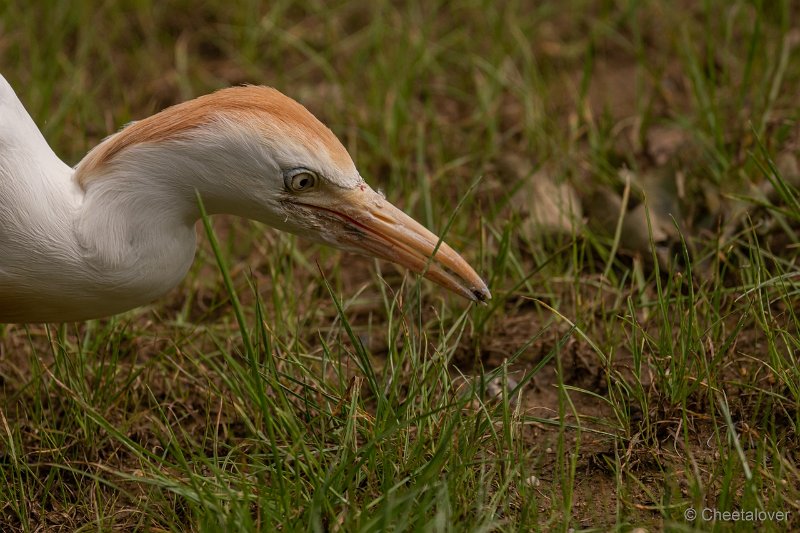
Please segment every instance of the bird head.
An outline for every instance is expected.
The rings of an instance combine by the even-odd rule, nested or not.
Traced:
[[[348,251],[375,257],[401,265],[468,299],[483,302],[491,297],[486,284],[461,256],[427,229],[393,205],[364,181],[347,151],[332,132],[299,103],[272,88],[248,86],[226,89],[174,106],[129,126],[107,139],[88,154],[76,169],[78,184],[88,192],[96,182],[120,169],[135,170],[141,175],[160,176],[159,183],[171,179],[170,188],[177,190],[185,183],[200,193],[210,212],[235,214],[258,220],[283,230]]]

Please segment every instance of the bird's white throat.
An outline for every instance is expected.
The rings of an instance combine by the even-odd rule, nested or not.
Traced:
[[[149,302],[168,291],[182,279],[191,264],[195,249],[196,205],[190,204],[193,191],[175,190],[175,183],[187,184],[185,179],[160,180],[175,171],[186,172],[187,166],[173,163],[168,158],[142,157],[143,169],[137,171],[129,163],[129,153],[110,169],[109,175],[95,182],[86,192],[76,183],[74,170],[60,160],[51,149],[9,85],[0,77],[0,252],[0,321],[23,321],[34,315],[40,321],[78,320],[117,313]]]

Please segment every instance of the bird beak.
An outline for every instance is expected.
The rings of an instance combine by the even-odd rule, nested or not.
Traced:
[[[326,214],[325,218],[336,220],[337,231],[332,236],[338,246],[346,250],[375,257],[401,265],[470,300],[484,302],[492,297],[484,282],[466,261],[448,245],[427,229],[386,200],[367,185],[363,183],[334,204],[322,205],[300,204]]]

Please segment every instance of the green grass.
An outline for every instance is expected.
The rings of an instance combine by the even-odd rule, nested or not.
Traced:
[[[799,151],[798,9],[790,2],[525,1],[341,2],[10,2],[0,3],[0,72],[10,81],[55,150],[70,164],[117,127],[174,103],[235,83],[267,83],[302,101],[337,133],[370,183],[453,245],[489,280],[494,297],[487,307],[473,306],[389,265],[311,245],[251,222],[216,216],[205,229],[197,260],[185,282],[162,301],[107,320],[61,325],[0,325],[0,529],[8,531],[70,530],[225,531],[467,531],[788,530],[800,527],[800,388]],[[571,185],[585,206],[566,234],[533,230],[513,195],[533,205],[532,173],[538,171]],[[789,511],[789,521],[733,522],[684,519],[687,509]],[[598,191],[614,193],[631,212],[644,202],[653,218],[637,228],[645,246],[634,245],[621,212],[591,199]],[[665,130],[681,143],[659,160]]]

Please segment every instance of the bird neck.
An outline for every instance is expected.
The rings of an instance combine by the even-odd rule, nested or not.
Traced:
[[[37,187],[37,182],[56,187],[63,182],[65,173],[71,174],[71,170],[55,155],[35,123],[4,77],[0,76],[0,181],[4,189],[23,182],[33,188]]]
[[[265,198],[260,194],[258,181],[270,172],[281,175],[277,163],[270,169],[270,160],[263,158],[263,149],[232,124],[215,128],[199,129],[175,138],[126,146],[101,166],[91,166],[91,174],[84,174],[84,161],[91,160],[95,151],[108,149],[107,143],[117,142],[116,136],[110,137],[86,156],[76,169],[75,182],[85,184],[85,197],[77,229],[86,247],[105,263],[119,264],[143,254],[152,257],[175,252],[178,243],[185,242],[189,234],[194,235],[193,225],[201,217],[197,197],[199,193],[209,214],[225,213],[272,222],[262,214]]]
[[[103,167],[86,186],[83,205],[76,226],[76,231],[83,247],[96,263],[112,269],[131,268],[135,264],[150,263],[154,269],[163,269],[166,263],[177,259],[178,264],[169,268],[188,267],[194,254],[194,223],[200,217],[195,190],[202,190],[205,181],[194,166],[191,152],[182,146],[167,147],[162,145],[133,147],[116,156],[113,162]],[[81,182],[80,163],[75,176],[76,184]]]
[[[150,301],[171,289],[183,276],[194,258],[194,228],[167,224],[167,231],[158,231],[157,209],[145,205],[146,199],[137,194],[112,195],[101,187],[88,194],[75,181],[75,171],[56,156],[9,85],[0,76],[0,321],[19,321],[76,320],[115,313]],[[113,200],[107,206],[99,199],[106,194]],[[130,217],[131,208],[141,211],[138,217]],[[148,231],[154,240],[143,237]],[[142,222],[152,216],[150,225]]]
[[[78,186],[71,181],[72,169],[60,160],[51,149],[9,84],[0,75],[0,248],[6,256],[21,255],[24,250],[36,245],[27,239],[29,231],[41,241],[49,240],[52,248],[57,248],[69,232],[69,224],[82,199],[83,194]],[[8,261],[0,261],[0,272]]]
[[[130,144],[129,130],[135,130],[137,138],[152,139],[149,129],[161,130],[161,122],[148,119],[132,125],[105,140],[88,154],[76,167],[76,180],[90,198],[95,191],[125,191],[126,195],[147,198],[189,224],[199,219],[200,214],[197,198],[199,192],[209,214],[224,213],[253,218],[254,212],[263,207],[264,198],[256,198],[257,192],[271,178],[282,183],[281,168],[267,153],[257,136],[249,134],[245,126],[221,119],[216,122],[182,132],[176,136]],[[150,118],[158,118],[163,112]]]

